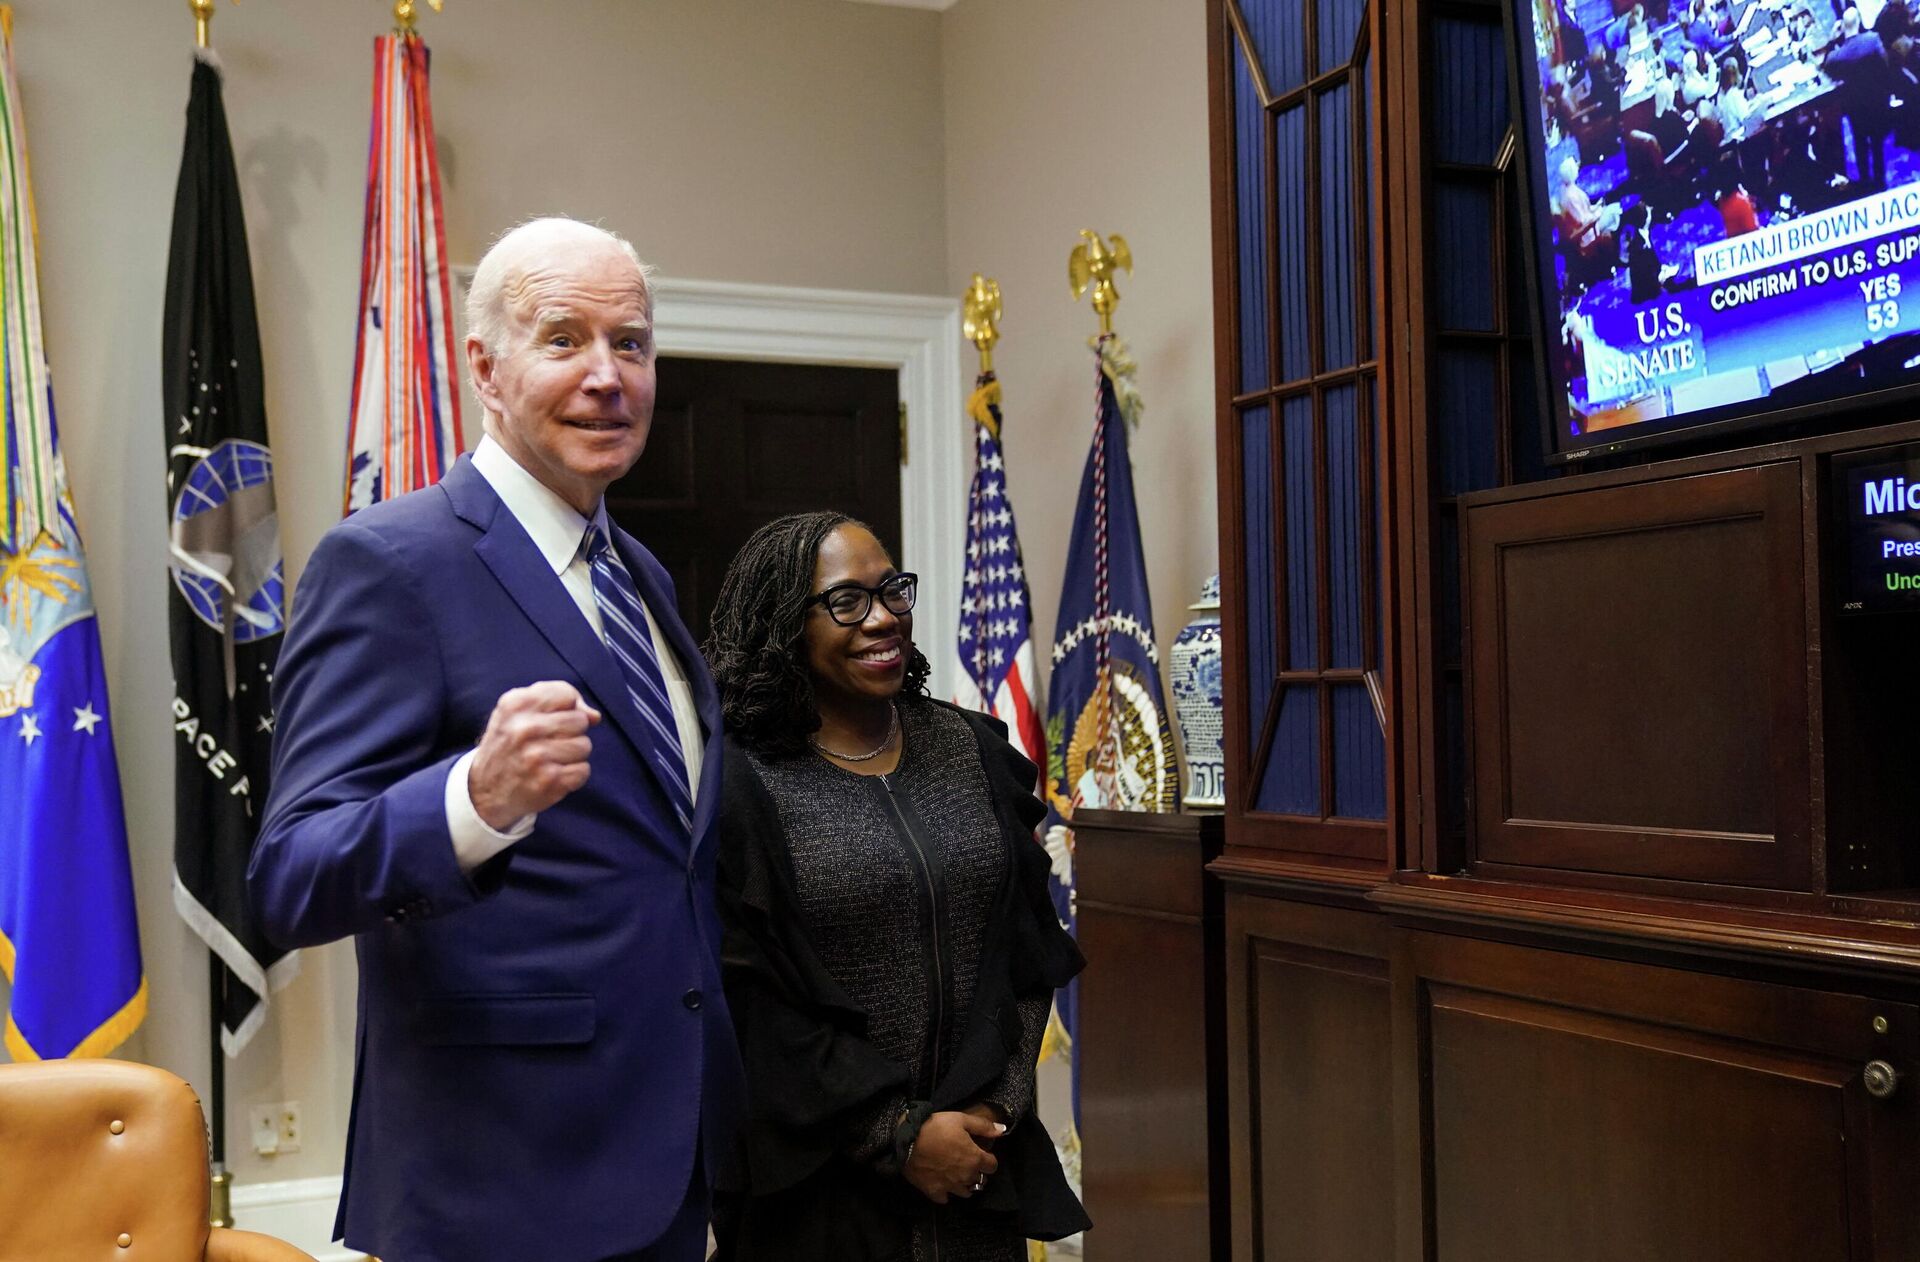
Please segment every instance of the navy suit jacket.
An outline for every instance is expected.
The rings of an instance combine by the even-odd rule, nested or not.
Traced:
[[[720,986],[713,830],[721,784],[721,721],[716,691],[655,558],[617,528],[614,543],[692,683],[707,743],[690,844],[638,747],[643,726],[613,659],[515,517],[464,456],[439,485],[365,509],[326,533],[305,571],[277,669],[273,786],[247,877],[255,911],[268,937],[290,948],[355,936],[360,989],[346,1177],[336,1229],[352,1247],[405,1262],[586,1262],[640,1249],[657,1237],[682,1205],[697,1152],[709,1174],[730,1148],[741,1089],[737,1048]],[[599,710],[588,784],[541,814],[532,833],[468,875],[456,865],[443,804],[451,765],[476,744],[501,693],[545,678],[569,681]]]

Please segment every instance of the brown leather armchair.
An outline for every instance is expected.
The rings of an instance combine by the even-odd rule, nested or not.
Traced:
[[[110,1060],[64,1060],[0,1066],[0,1262],[315,1262],[308,1253],[267,1235],[209,1227],[209,1174],[206,1123],[192,1087],[174,1075],[149,1066]]]

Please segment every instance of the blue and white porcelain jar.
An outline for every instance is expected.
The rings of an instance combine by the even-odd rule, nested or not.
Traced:
[[[1187,790],[1182,803],[1189,808],[1224,808],[1223,701],[1224,684],[1221,636],[1219,575],[1206,581],[1199,601],[1188,607],[1199,614],[1180,631],[1170,650],[1170,676],[1175,714],[1180,727],[1186,755]]]

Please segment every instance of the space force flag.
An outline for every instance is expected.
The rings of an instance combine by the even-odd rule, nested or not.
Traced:
[[[5,375],[0,426],[0,722],[0,969],[12,987],[3,1040],[14,1061],[108,1054],[139,1026],[147,1007],[125,826],[98,630],[81,542],[58,442],[48,366],[43,350],[32,207],[9,13],[0,12],[0,279]]]
[[[345,512],[437,483],[461,449],[460,407],[438,166],[428,87],[429,53],[416,33],[381,36],[375,42],[372,115],[356,355],[349,425]]]
[[[223,1048],[236,1056],[264,1019],[267,995],[293,976],[297,958],[269,944],[255,927],[245,894],[244,877],[267,792],[273,713],[269,691],[284,626],[284,588],[258,329],[243,213],[217,68],[208,54],[196,57],[175,206],[163,323],[163,397],[170,535],[169,621],[175,692],[171,707],[176,766],[175,907],[224,965],[220,999]]]
[[[992,714],[1007,725],[1010,742],[1037,767],[1045,766],[1041,695],[1031,636],[1031,602],[1014,515],[1008,498],[1001,435],[1000,385],[991,371],[982,373],[967,406],[974,423],[976,462],[969,497],[966,555],[958,638],[960,681],[954,699],[957,704]]]

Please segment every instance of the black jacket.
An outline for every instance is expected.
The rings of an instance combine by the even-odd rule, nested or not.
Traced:
[[[899,1160],[857,1163],[839,1150],[847,1116],[910,1088],[908,1068],[884,1056],[863,1037],[868,1017],[829,976],[806,937],[779,811],[745,754],[736,747],[727,751],[720,830],[719,899],[724,930],[723,977],[747,1069],[749,1119],[716,1190],[716,1230],[722,1257],[757,1262],[885,1262],[910,1256],[913,1221],[930,1203],[898,1174]],[[1004,740],[1005,726],[987,716],[961,710],[973,730],[1010,861],[980,963],[978,984],[959,1049],[926,1101],[915,1101],[897,1147],[899,1156],[928,1112],[962,1108],[998,1079],[1021,1040],[1018,999],[1052,992],[1079,972],[1085,961],[1057,920],[1047,889],[1048,859],[1033,835],[1045,809],[1032,792],[1036,769]],[[1059,1166],[1053,1144],[1039,1118],[1030,1113],[995,1144],[1000,1169],[981,1194],[940,1207],[938,1214],[994,1216],[1028,1239],[1056,1240],[1090,1225]]]

